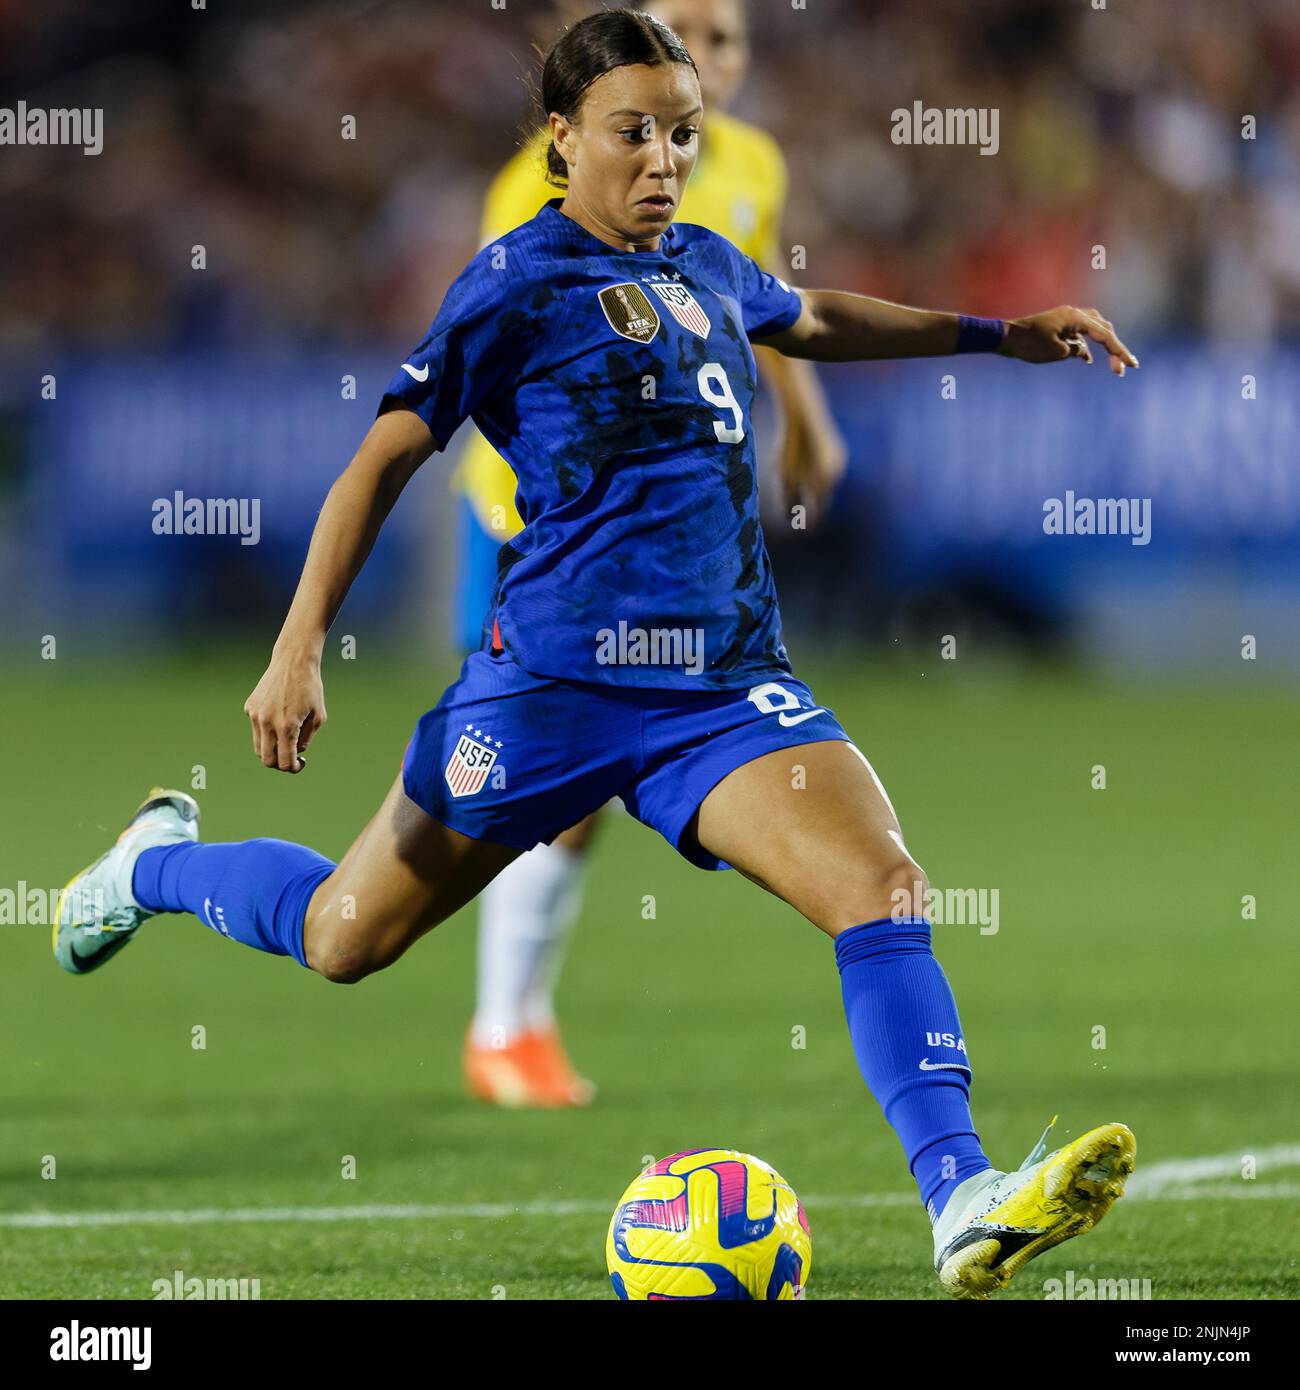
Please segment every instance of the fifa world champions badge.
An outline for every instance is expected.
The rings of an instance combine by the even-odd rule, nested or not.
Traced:
[[[479,729],[469,726],[460,736],[444,771],[445,780],[453,798],[472,796],[482,789],[492,768],[497,760],[500,743],[492,747],[493,741]]]
[[[641,343],[650,343],[658,332],[661,320],[641,288],[634,283],[625,283],[606,288],[599,293],[598,300],[609,324],[619,335]]]

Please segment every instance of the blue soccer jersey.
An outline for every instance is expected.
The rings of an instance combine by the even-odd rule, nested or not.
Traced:
[[[398,402],[423,418],[441,449],[469,416],[518,475],[517,505],[525,529],[502,547],[487,635],[497,626],[506,653],[532,675],[578,681],[679,689],[735,689],[790,667],[782,639],[771,567],[759,524],[755,451],[749,423],[757,375],[749,341],[780,332],[802,311],[798,294],[717,234],[696,225],[672,226],[655,252],[624,252],[608,246],[560,211],[557,197],[531,220],[480,252],[451,287],[428,334],[388,385],[384,406]]]

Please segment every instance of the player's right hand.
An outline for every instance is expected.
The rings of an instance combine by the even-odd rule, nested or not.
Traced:
[[[1073,306],[1061,306],[1053,310],[1009,321],[1007,335],[998,351],[1002,355],[1037,364],[1053,362],[1076,357],[1090,365],[1093,359],[1088,340],[1096,342],[1106,350],[1111,371],[1122,378],[1127,367],[1139,367],[1138,359],[1116,334],[1113,325],[1094,308],[1080,309]]]
[[[300,772],[305,764],[302,753],[327,719],[318,657],[274,653],[268,668],[244,704],[244,711],[250,719],[254,752],[266,767],[290,773]]]

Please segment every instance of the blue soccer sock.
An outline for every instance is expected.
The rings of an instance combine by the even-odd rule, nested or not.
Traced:
[[[307,907],[316,888],[335,868],[334,863],[307,847],[278,839],[262,838],[220,845],[187,842],[148,849],[139,854],[133,873],[133,893],[140,906],[152,912],[190,912],[218,933],[268,953],[291,956],[306,967],[303,930]]]
[[[958,1182],[991,1166],[983,1153],[969,1110],[970,1069],[967,1053],[955,1045],[962,1037],[955,999],[932,949],[930,922],[922,916],[872,921],[839,934],[835,944],[845,1009],[854,1050],[864,1079],[898,1135],[933,1225]]]

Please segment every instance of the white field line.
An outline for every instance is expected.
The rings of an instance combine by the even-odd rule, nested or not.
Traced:
[[[610,1209],[609,1202],[585,1200],[505,1204],[429,1204],[325,1206],[279,1206],[240,1208],[201,1207],[192,1209],[0,1213],[0,1229],[55,1229],[149,1225],[182,1225],[412,1220],[546,1218],[574,1215],[605,1215]],[[1241,1153],[1212,1157],[1163,1161],[1135,1173],[1126,1190],[1130,1199],[1180,1201],[1231,1199],[1293,1199],[1300,1196],[1300,1184],[1285,1182],[1264,1183],[1240,1179]],[[807,1197],[804,1203],[813,1215],[819,1210],[914,1206],[919,1200],[913,1193],[867,1193]],[[1300,1165],[1300,1145],[1280,1145],[1258,1150],[1254,1155],[1259,1171]],[[1203,1178],[1237,1178],[1234,1184],[1196,1185]]]
[[[1151,1196],[1173,1188],[1211,1178],[1234,1178],[1245,1183],[1241,1176],[1243,1161],[1248,1156],[1253,1157],[1258,1172],[1300,1166],[1300,1145],[1275,1145],[1254,1150],[1244,1147],[1243,1151],[1210,1157],[1167,1160],[1145,1166],[1140,1163],[1126,1187],[1126,1196]]]

